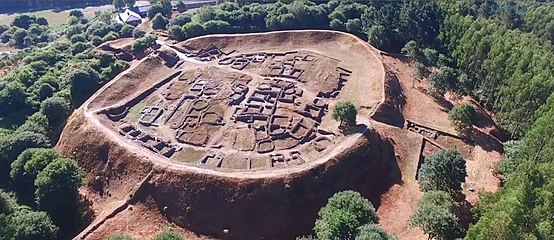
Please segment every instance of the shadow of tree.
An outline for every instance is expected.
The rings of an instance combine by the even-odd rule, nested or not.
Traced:
[[[472,134],[473,144],[476,145],[480,146],[482,148],[486,151],[496,151],[500,153],[503,153],[503,144],[497,139],[492,136],[477,129],[473,129]]]

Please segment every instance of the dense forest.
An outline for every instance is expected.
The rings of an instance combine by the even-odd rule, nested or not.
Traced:
[[[460,176],[446,188],[432,183],[445,174],[426,170],[427,182],[422,185],[425,193],[412,222],[437,239],[451,239],[464,236],[468,239],[548,239],[554,236],[554,142],[550,136],[554,133],[554,3],[549,1],[483,0],[459,1],[436,0],[386,1],[282,1],[274,2],[226,1],[216,6],[201,8],[191,14],[184,12],[170,20],[172,10],[168,0],[154,1],[148,15],[155,29],[167,30],[171,39],[180,40],[208,34],[300,29],[328,29],[349,32],[386,51],[404,53],[416,62],[417,75],[428,79],[434,86],[428,91],[439,98],[447,92],[472,96],[493,113],[500,126],[514,139],[506,143],[503,160],[495,167],[504,185],[497,193],[485,193],[474,210],[474,217],[469,229],[459,229],[454,211],[465,168],[454,151],[437,154],[436,159],[446,159]],[[57,155],[50,147],[55,144],[69,114],[82,103],[98,88],[128,66],[112,56],[90,51],[96,45],[122,37],[138,38],[132,48],[140,52],[155,41],[154,36],[115,21],[110,12],[101,12],[89,20],[79,11],[73,11],[62,32],[52,32],[45,20],[23,14],[7,25],[0,25],[0,40],[22,49],[15,54],[0,60],[0,68],[12,69],[0,78],[0,188],[0,235],[13,239],[66,239],[80,229],[87,218],[87,208],[82,206],[76,190],[82,184],[82,174],[75,162]],[[321,210],[313,238],[330,239],[341,236],[378,235],[385,239],[390,237],[376,226],[377,220],[363,221],[357,218],[357,213],[335,210]],[[27,1],[30,5],[16,6],[27,9],[36,5],[54,7],[62,1]],[[425,223],[437,219],[444,223],[436,228]],[[347,229],[342,229],[340,223],[350,223]],[[67,42],[54,40],[65,37]],[[426,216],[439,216],[433,220]]]

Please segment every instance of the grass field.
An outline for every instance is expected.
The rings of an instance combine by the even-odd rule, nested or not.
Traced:
[[[65,23],[69,17],[69,13],[71,10],[58,11],[54,10],[44,10],[40,11],[23,13],[0,14],[0,23],[5,24],[9,24],[17,15],[22,14],[29,14],[34,15],[38,17],[42,17],[46,18],[50,26],[54,27],[61,25]],[[106,6],[96,7],[92,7],[81,9],[87,18],[88,17],[93,16],[95,11],[103,10],[107,9],[111,9],[111,4]]]

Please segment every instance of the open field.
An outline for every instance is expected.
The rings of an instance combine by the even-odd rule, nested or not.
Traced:
[[[28,14],[46,18],[50,26],[54,27],[61,25],[65,23],[69,17],[69,13],[71,10],[58,11],[54,10],[43,10],[41,11],[21,13],[4,14],[0,14],[0,23],[7,24],[11,23],[14,18],[18,15],[23,14]],[[90,7],[81,9],[87,18],[93,16],[95,11],[105,10],[109,10],[113,7],[110,4],[105,6],[97,7]]]

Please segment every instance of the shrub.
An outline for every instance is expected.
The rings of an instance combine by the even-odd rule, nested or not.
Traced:
[[[154,239],[155,240],[181,240],[183,239],[180,235],[175,232],[171,230],[167,230],[162,233],[157,235]]]
[[[156,36],[150,34],[135,40],[136,41],[132,44],[131,49],[134,52],[141,52],[152,46],[156,44]]]

